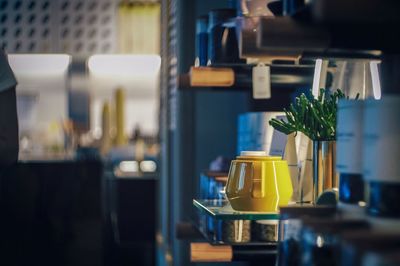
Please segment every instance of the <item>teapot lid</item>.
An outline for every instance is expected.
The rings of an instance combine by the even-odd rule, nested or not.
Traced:
[[[240,156],[244,156],[259,157],[264,157],[268,156],[266,152],[264,151],[242,151],[240,154]]]

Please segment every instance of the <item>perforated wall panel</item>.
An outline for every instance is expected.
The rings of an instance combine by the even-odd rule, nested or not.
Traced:
[[[103,0],[59,0],[57,5],[58,21],[59,28],[58,35],[60,42],[60,48],[63,52],[75,55],[87,55],[97,53],[109,53],[115,51],[116,35],[115,36],[116,28],[116,15],[117,1]]]
[[[6,49],[8,53],[68,53],[75,57],[86,57],[92,54],[99,53],[110,53],[115,52],[116,46],[116,20],[118,0],[8,0],[0,0],[0,40],[2,47]]]

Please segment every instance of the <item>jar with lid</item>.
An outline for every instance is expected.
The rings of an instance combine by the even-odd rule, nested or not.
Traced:
[[[303,227],[301,235],[302,247],[300,265],[307,266],[311,265],[318,266],[335,266],[339,264],[340,244],[340,234],[344,233],[348,231],[364,230],[369,228],[369,224],[363,220],[332,220],[330,221],[326,219],[320,220],[315,219],[311,220],[303,220]]]
[[[300,255],[302,219],[306,218],[333,219],[336,213],[336,208],[333,206],[289,206],[287,207],[281,207],[280,210],[279,233],[278,238],[279,243],[278,246],[278,251],[277,266],[293,266],[300,265]]]

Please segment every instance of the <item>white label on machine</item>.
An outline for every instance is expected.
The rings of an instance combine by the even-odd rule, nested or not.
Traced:
[[[253,93],[253,98],[256,99],[267,99],[271,98],[271,88],[270,71],[270,67],[260,62],[257,66],[253,67],[252,73]]]

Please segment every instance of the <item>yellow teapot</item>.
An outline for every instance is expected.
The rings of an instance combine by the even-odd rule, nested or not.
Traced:
[[[265,152],[242,152],[241,155],[231,162],[226,190],[227,197],[233,209],[239,211],[273,212],[277,212],[280,206],[284,206],[288,204],[293,192],[289,169],[287,162],[279,157],[273,156],[266,156]]]

